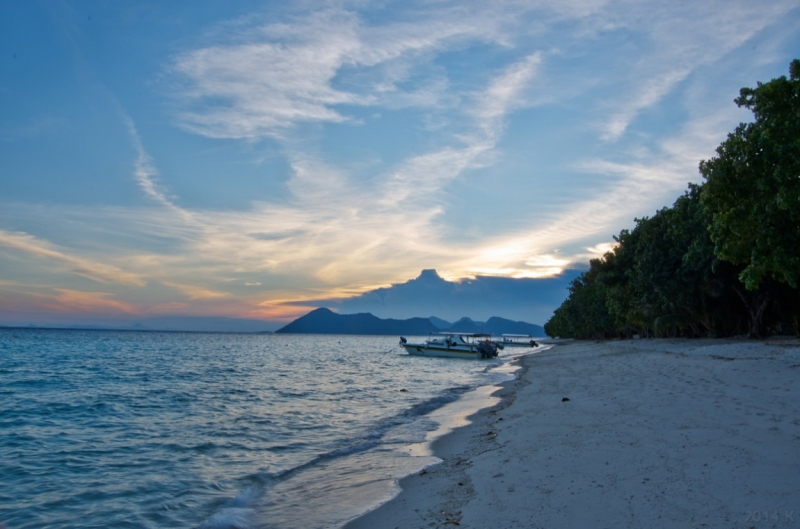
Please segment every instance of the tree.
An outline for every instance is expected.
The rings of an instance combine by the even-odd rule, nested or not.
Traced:
[[[554,313],[553,317],[544,325],[545,332],[550,336],[585,339],[592,338],[601,338],[609,336],[614,332],[613,320],[606,307],[606,293],[605,288],[598,279],[602,272],[605,261],[593,258],[590,262],[590,269],[577,278],[573,280],[569,289],[570,295]]]
[[[726,331],[719,321],[720,312],[729,290],[728,285],[737,278],[725,275],[726,269],[722,268],[713,253],[713,246],[707,231],[708,220],[699,200],[700,186],[690,184],[688,191],[676,200],[672,208],[662,208],[651,218],[637,219],[636,231],[641,232],[632,281],[653,317],[653,326],[656,334],[671,333],[692,336],[715,336]]]
[[[781,77],[753,88],[742,88],[735,104],[753,110],[755,121],[739,125],[716,150],[718,156],[700,163],[700,171],[706,180],[701,193],[701,202],[711,216],[709,230],[717,257],[744,267],[739,277],[749,291],[756,291],[769,279],[797,288],[800,284],[800,60],[794,60],[790,66],[790,78]],[[751,310],[755,316],[763,313],[770,298],[765,293]]]
[[[572,283],[569,297],[544,327],[548,335],[577,338],[630,337],[635,334],[643,336],[726,336],[748,332],[746,321],[766,321],[775,326],[786,324],[797,328],[797,318],[786,317],[800,299],[779,293],[789,294],[792,289],[786,287],[777,293],[771,280],[758,292],[747,291],[738,277],[744,266],[717,259],[708,230],[710,218],[700,202],[701,186],[690,184],[687,192],[676,200],[672,208],[663,208],[650,217],[635,219],[636,225],[633,230],[624,229],[614,238],[617,244],[613,250],[590,262],[590,269]],[[775,300],[773,311],[761,314],[756,319],[744,309],[757,308],[761,291],[770,293]]]
[[[663,208],[650,217],[635,219],[636,225],[633,230],[623,230],[615,240],[619,243],[612,252],[604,256],[604,273],[599,280],[606,286],[607,307],[620,331],[628,335],[635,333],[646,335],[716,336],[734,333],[737,325],[730,322],[736,319],[730,307],[735,286],[743,287],[736,277],[741,268],[718,260],[714,255],[712,242],[707,230],[709,219],[699,200],[701,186],[690,184],[688,191],[676,200],[672,208]]]

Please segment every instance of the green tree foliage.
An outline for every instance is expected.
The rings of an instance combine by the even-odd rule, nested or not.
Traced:
[[[736,330],[729,324],[731,313],[729,305],[736,303],[735,288],[739,283],[736,268],[717,259],[713,252],[713,245],[707,230],[709,218],[700,201],[701,186],[690,185],[688,191],[669,208],[662,209],[651,218],[637,220],[637,231],[641,232],[632,275],[634,285],[651,321],[655,334],[677,334],[694,336],[728,334]]]
[[[738,126],[718,148],[716,157],[700,163],[700,171],[707,181],[702,185],[693,185],[670,207],[657,211],[654,216],[635,220],[635,228],[620,232],[615,249],[590,263],[590,269],[572,283],[569,297],[544,327],[550,336],[585,338],[640,335],[679,336],[726,336],[746,334],[756,336],[793,329],[800,336],[800,154],[800,61],[794,60],[790,68],[790,80],[782,77],[752,89],[744,88],[735,103],[754,111],[755,122]]]
[[[733,286],[743,287],[737,277],[739,270],[731,264],[719,261],[713,254],[713,244],[707,231],[708,218],[699,200],[701,187],[691,184],[689,189],[672,207],[659,210],[653,217],[637,219],[634,230],[623,230],[615,239],[618,243],[613,251],[592,262],[590,270],[573,283],[568,299],[545,328],[547,334],[582,338],[608,336],[630,337],[634,334],[668,336],[722,336],[747,331],[739,322],[747,320]]]
[[[768,277],[797,289],[800,281],[800,60],[794,60],[790,67],[790,78],[781,77],[753,88],[743,88],[735,101],[738,106],[750,109],[754,114],[755,122],[739,125],[717,149],[717,156],[700,164],[700,171],[706,180],[701,196],[702,203],[712,217],[709,228],[717,257],[744,266],[740,277],[749,291],[757,290]]]
[[[590,261],[590,269],[574,280],[571,285],[569,298],[555,311],[554,315],[544,326],[545,332],[551,336],[571,337],[584,339],[593,338],[602,338],[610,336],[615,330],[614,322],[606,307],[606,299],[605,286],[597,279],[603,272],[604,260],[594,259]]]

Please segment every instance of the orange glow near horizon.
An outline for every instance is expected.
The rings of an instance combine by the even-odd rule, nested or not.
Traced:
[[[337,312],[336,301],[344,301],[374,290],[408,282],[416,278],[419,274],[403,272],[401,279],[391,282],[370,281],[363,284],[310,288],[297,291],[283,290],[255,293],[243,297],[218,286],[194,286],[190,281],[176,282],[161,280],[150,282],[148,289],[156,288],[161,299],[148,300],[149,295],[138,288],[109,288],[102,291],[88,291],[71,288],[56,288],[52,286],[15,283],[6,281],[0,283],[0,310],[10,314],[40,314],[39,320],[46,319],[48,314],[60,317],[68,316],[74,319],[112,319],[127,320],[139,318],[177,316],[238,318],[288,323],[323,305]],[[457,282],[474,280],[478,276],[525,278],[542,278],[555,276],[568,267],[570,261],[554,255],[542,255],[528,260],[523,267],[473,268],[469,270],[446,268],[436,272],[446,281]],[[328,304],[320,300],[332,300]],[[179,294],[170,299],[173,293]],[[132,293],[135,300],[129,299]]]

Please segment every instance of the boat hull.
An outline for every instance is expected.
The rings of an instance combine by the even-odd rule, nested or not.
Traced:
[[[402,344],[403,348],[411,355],[420,356],[446,358],[481,359],[480,355],[477,350],[463,349],[454,347],[450,348],[441,348],[435,347],[425,344]]]
[[[538,345],[534,345],[530,343],[520,342],[498,342],[505,347],[518,348],[528,348],[528,349],[537,347]]]

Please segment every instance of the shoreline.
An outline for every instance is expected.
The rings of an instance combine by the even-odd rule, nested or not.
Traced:
[[[729,340],[661,340],[576,342],[520,358],[521,370],[492,395],[501,401],[469,417],[470,423],[432,442],[432,451],[442,462],[399,481],[401,492],[393,499],[345,525],[344,529],[462,527],[485,529],[515,527],[800,527],[800,358],[800,342],[792,340],[758,342]]]

